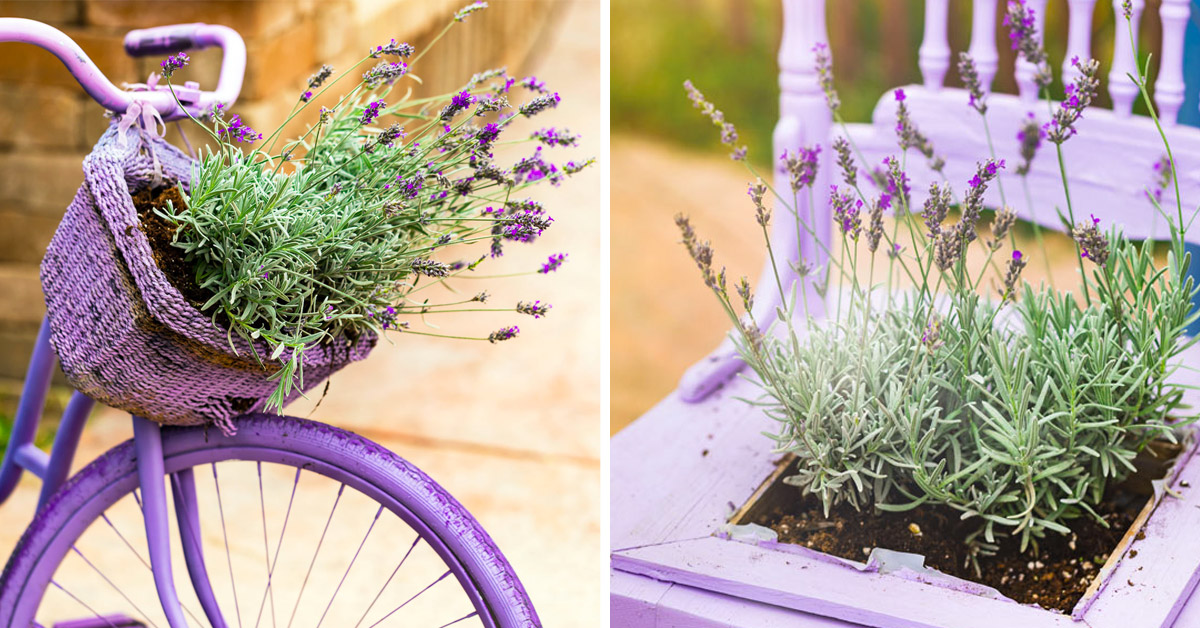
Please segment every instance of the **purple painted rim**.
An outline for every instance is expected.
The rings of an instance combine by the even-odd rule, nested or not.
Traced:
[[[256,414],[239,418],[237,435],[227,436],[199,427],[162,429],[165,472],[171,473],[193,466],[233,459],[252,460],[298,466],[345,483],[383,505],[416,530],[447,564],[489,628],[527,628],[541,625],[526,592],[499,549],[466,509],[419,469],[378,444],[340,428],[298,418]],[[106,452],[73,477],[36,516],[10,557],[0,581],[0,625],[31,625],[45,588],[75,539],[110,506],[139,485],[132,439]]]

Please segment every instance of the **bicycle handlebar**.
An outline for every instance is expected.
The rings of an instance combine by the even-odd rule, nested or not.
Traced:
[[[236,31],[224,26],[196,23],[135,30],[127,34],[124,44],[127,53],[136,56],[171,53],[217,46],[224,50],[217,90],[209,92],[200,90],[198,84],[190,82],[174,87],[176,96],[190,115],[199,116],[218,102],[230,106],[236,101],[242,85],[246,62],[246,46]],[[36,45],[54,54],[67,68],[85,91],[103,107],[116,113],[124,113],[135,100],[152,107],[167,121],[186,117],[164,85],[148,91],[124,91],[112,84],[74,41],[60,30],[36,21],[22,18],[0,18],[0,42],[18,42]]]

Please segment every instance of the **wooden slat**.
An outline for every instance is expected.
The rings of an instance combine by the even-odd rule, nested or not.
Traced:
[[[1183,606],[1187,603],[1200,576],[1200,536],[1195,533],[1200,527],[1200,460],[1193,460],[1181,469],[1173,486],[1179,497],[1165,496],[1143,530],[1143,537],[1134,541],[1099,596],[1084,615],[1084,620],[1093,628],[1125,628],[1135,626],[1166,628],[1172,625]]]
[[[860,571],[844,565],[813,559],[801,554],[711,537],[652,546],[615,553],[612,560],[615,569],[696,588],[868,626],[885,628],[1010,628],[1014,626],[1041,628],[1078,626],[1067,616],[1007,600],[989,598],[908,579],[902,573],[884,574]]]

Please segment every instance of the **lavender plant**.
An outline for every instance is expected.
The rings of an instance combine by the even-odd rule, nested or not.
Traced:
[[[1061,145],[1072,137],[1095,92],[1097,63],[1074,61],[1080,73],[1056,107],[1049,98],[1050,68],[1033,27],[1033,16],[1022,0],[1009,0],[1008,13],[1014,48],[1039,68],[1038,83],[1052,114],[1048,123],[1023,125],[1018,175],[1024,178],[1044,139],[1055,147],[1080,267],[1080,290],[1072,292],[1028,283],[1020,278],[1030,259],[1010,239],[1017,215],[1005,206],[996,211],[986,237],[981,237],[985,194],[1009,165],[992,151],[962,188],[947,179],[934,147],[910,117],[902,91],[896,90],[898,154],[875,171],[866,171],[840,116],[827,47],[816,46],[817,74],[842,135],[832,143],[842,181],[830,189],[829,202],[843,246],[823,251],[824,269],[798,264],[793,285],[767,242],[776,282],[759,289],[779,292],[774,320],[754,320],[754,293],[744,277],[730,296],[724,268],[716,268],[712,246],[701,241],[686,216],[677,217],[684,243],[710,289],[735,325],[732,338],[765,394],[756,403],[780,425],[773,437],[777,451],[796,454],[796,469],[784,481],[819,499],[827,513],[834,504],[901,512],[927,504],[948,506],[980,524],[968,541],[978,555],[991,551],[1001,536],[1019,536],[1022,549],[1048,533],[1069,533],[1072,519],[1094,516],[1108,486],[1134,470],[1132,459],[1153,438],[1175,439],[1179,428],[1194,420],[1182,402],[1183,386],[1173,378],[1181,353],[1194,341],[1184,336],[1197,290],[1186,273],[1190,260],[1183,246],[1186,226],[1169,146],[1155,169],[1157,191],[1175,183],[1175,212],[1162,211],[1161,196],[1148,189],[1147,196],[1171,226],[1171,249],[1166,267],[1156,264],[1151,243],[1134,244],[1094,215],[1076,222]],[[796,216],[796,231],[813,233],[813,221],[791,205],[803,193],[814,207],[818,145],[779,160],[791,189],[773,190],[738,153],[756,179],[749,192],[765,238],[771,213]],[[904,165],[911,148],[942,178],[931,183],[923,207],[912,207]],[[959,63],[970,105],[987,124],[988,106],[972,60],[965,54]],[[882,282],[860,279],[862,241],[870,258],[885,253],[888,273]],[[818,324],[809,312],[810,293],[825,297],[829,319]],[[689,83],[689,97],[711,117],[716,109]],[[968,268],[967,253],[981,248],[985,262],[981,270]],[[1154,114],[1146,89],[1146,66],[1133,79]],[[737,138],[733,126],[721,115],[722,139]],[[878,195],[864,187],[860,167],[878,185]],[[884,225],[884,211],[897,214],[890,230]],[[769,195],[788,211],[771,212]],[[847,286],[836,300],[831,281]],[[911,288],[901,289],[899,276],[910,278]],[[946,222],[955,207],[960,219]]]
[[[555,165],[543,149],[576,145],[578,137],[565,129],[545,128],[527,138],[501,139],[517,119],[531,117],[558,106],[561,97],[532,75],[520,81],[501,68],[476,74],[454,93],[414,99],[404,86],[425,52],[395,40],[371,48],[360,61],[335,77],[333,68],[323,65],[310,79],[284,123],[266,138],[217,105],[205,120],[193,120],[211,136],[214,146],[204,153],[185,191],[187,207],[170,207],[159,214],[177,226],[174,242],[194,267],[196,284],[212,294],[201,310],[228,324],[230,337],[264,341],[272,353],[255,357],[277,368],[278,386],[267,405],[279,410],[295,386],[303,385],[304,350],[319,343],[344,342],[368,331],[468,338],[414,327],[410,318],[453,312],[504,311],[535,318],[544,317],[552,306],[537,299],[502,307],[489,307],[487,290],[437,303],[427,289],[474,274],[480,267],[501,257],[508,245],[534,242],[554,221],[540,202],[522,195],[531,186],[547,183],[556,185],[591,164],[592,160]],[[330,88],[349,76],[353,83],[331,108],[321,107],[306,132],[290,141],[281,139],[282,129]],[[536,145],[512,164],[504,164],[496,154],[501,145]],[[520,327],[511,324],[476,340],[499,342],[516,337]],[[459,11],[432,43],[487,3],[474,3]],[[182,53],[161,63],[166,80],[188,61]],[[552,273],[566,260],[566,253],[554,253],[536,273]],[[525,102],[510,103],[519,93]]]

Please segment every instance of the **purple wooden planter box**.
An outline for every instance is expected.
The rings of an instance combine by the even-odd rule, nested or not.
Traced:
[[[757,396],[757,388],[739,378],[701,404],[687,404],[674,394],[612,439],[612,625],[623,627],[662,626],[877,626],[890,628],[935,627],[1088,626],[1094,628],[1200,626],[1200,607],[1188,613],[1186,605],[1200,572],[1200,461],[1185,451],[1172,486],[1181,497],[1164,497],[1143,527],[1144,538],[1133,540],[1090,606],[1081,603],[1077,619],[1032,606],[921,582],[914,572],[876,573],[854,569],[806,548],[776,543],[756,545],[721,538],[716,534],[735,508],[746,502],[774,470],[778,459],[763,433],[777,427],[761,411],[733,399]]]
[[[59,226],[43,260],[41,274],[53,344],[65,374],[78,390],[101,402],[165,424],[187,425],[214,422],[228,432],[232,417],[262,409],[277,383],[267,379],[278,367],[268,362],[265,369],[254,358],[255,349],[265,361],[271,350],[264,342],[253,348],[235,334],[229,334],[186,301],[155,264],[130,194],[150,184],[156,163],[135,132],[131,130],[127,147],[119,141],[117,127],[111,126],[84,162],[85,180]],[[307,350],[304,359],[304,389],[312,388],[347,363],[365,358],[378,338],[365,333],[352,342],[329,343]],[[189,181],[193,161],[157,136],[150,141],[167,181]],[[294,390],[289,401],[303,391]]]

